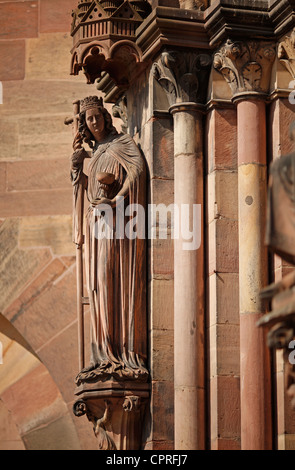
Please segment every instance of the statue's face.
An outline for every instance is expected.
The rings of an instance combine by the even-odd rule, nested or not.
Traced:
[[[103,114],[98,108],[91,108],[86,111],[86,123],[89,129],[96,141],[98,141],[102,140],[105,136],[105,122]]]

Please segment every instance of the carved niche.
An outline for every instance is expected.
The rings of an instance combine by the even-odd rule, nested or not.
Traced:
[[[212,60],[210,55],[204,53],[169,51],[165,51],[161,55],[158,61],[153,64],[153,74],[155,78],[166,92],[168,99],[169,105],[172,106],[178,103],[194,103],[203,104],[206,98],[207,89]]]
[[[279,43],[278,52],[278,57],[281,63],[284,65],[291,75],[294,80],[295,78],[295,29],[294,27],[290,35],[291,36],[287,36]]]
[[[142,71],[145,66],[141,60],[141,52],[135,43],[135,31],[152,9],[146,0],[107,0],[95,0],[91,1],[80,0],[77,9],[72,12],[73,18],[71,32],[73,39],[71,70],[71,75],[78,75],[82,69],[89,84],[101,77],[102,72],[108,73],[115,83],[123,89]]]
[[[270,84],[271,69],[276,56],[275,45],[267,42],[253,41],[248,42],[234,41],[228,39],[226,42],[215,55],[213,63],[214,68],[222,74],[230,87],[234,96],[240,93],[251,92],[268,93]]]

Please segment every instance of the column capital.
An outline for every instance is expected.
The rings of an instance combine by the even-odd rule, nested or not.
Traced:
[[[284,37],[284,39],[279,43],[278,50],[278,57],[280,61],[286,68],[289,72],[292,77],[293,81],[295,78],[295,29],[294,27],[290,35]]]
[[[203,104],[206,99],[207,89],[212,60],[211,56],[205,53],[197,52],[166,51],[162,53],[158,61],[153,64],[153,73],[155,78],[163,88],[167,94],[168,100],[170,107],[175,107],[175,105],[185,105],[185,103],[190,107]]]
[[[233,41],[229,38],[215,55],[213,63],[214,68],[221,73],[231,88],[233,99],[240,95],[250,94],[252,97],[259,95],[262,97],[267,95],[269,91],[271,72],[276,55],[275,43],[263,41]]]

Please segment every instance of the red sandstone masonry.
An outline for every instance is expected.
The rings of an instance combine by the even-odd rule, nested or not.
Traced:
[[[10,410],[13,410],[15,420],[20,428],[21,435],[26,430],[29,425],[31,427],[35,425],[32,421],[32,416],[38,413],[39,425],[45,424],[50,415],[51,420],[56,412],[61,407],[57,407],[52,406],[50,411],[50,405],[57,401],[62,401],[58,389],[42,363],[34,369],[27,374],[10,387],[2,394],[2,398]],[[44,408],[48,412],[44,414]],[[66,407],[63,411],[66,412]]]
[[[73,399],[74,379],[78,372],[78,361],[77,338],[77,323],[74,322],[65,328],[49,342],[40,349],[37,352],[42,361],[47,367],[53,378],[57,384],[66,402],[71,402]],[[59,366],[55,363],[58,356]],[[92,431],[91,426],[89,431]]]
[[[69,161],[65,159],[53,160],[28,161],[7,163],[7,191],[28,191],[37,190],[66,189],[71,189],[71,185],[69,175]]]
[[[60,0],[40,0],[40,33],[49,32],[59,32],[70,31],[71,21],[71,11],[77,7],[78,1],[76,0],[63,0],[63,9],[60,8]]]
[[[0,3],[0,17],[4,20],[1,22],[0,39],[19,39],[37,37],[38,33],[38,1],[25,1],[23,2],[10,2]]]
[[[1,193],[6,191],[6,163],[0,163],[0,191]]]
[[[50,288],[55,279],[57,279],[66,269],[62,262],[57,259],[55,259],[34,279],[22,293],[4,312],[4,315],[11,321],[14,317],[15,319],[19,316],[30,306],[43,291]]]
[[[73,269],[65,273],[65,267],[60,261],[55,260],[34,282],[22,295],[18,300],[16,305],[7,314],[15,326],[23,335],[35,350],[39,349],[69,324],[76,319],[76,305],[72,287],[75,281],[75,273]],[[64,272],[66,277],[62,277],[58,282],[58,277]]]
[[[237,166],[237,147],[236,134],[237,124],[236,109],[217,109],[208,113],[205,132],[208,137],[206,144],[208,172],[209,174],[216,169],[221,170],[236,170]]]
[[[28,191],[24,192],[21,191],[13,193],[5,193],[0,194],[0,218],[45,215],[71,214],[72,208],[72,189],[62,189],[60,190]]]
[[[22,40],[0,41],[0,55],[1,59],[0,64],[0,81],[17,80],[23,80],[25,76],[25,40],[20,39]],[[1,12],[1,5],[0,10]]]

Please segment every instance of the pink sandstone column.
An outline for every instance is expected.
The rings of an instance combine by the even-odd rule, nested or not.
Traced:
[[[270,353],[266,345],[264,329],[256,327],[257,320],[265,313],[265,309],[260,300],[259,291],[268,284],[268,255],[264,240],[266,213],[267,164],[266,157],[266,112],[264,100],[247,95],[237,100],[238,130],[239,217],[239,263],[240,307],[240,351],[241,403],[241,442],[242,450],[266,450],[272,448],[271,391]]]
[[[200,246],[185,251],[184,247],[188,240],[184,239],[181,229],[179,237],[174,240],[174,356],[175,360],[174,371],[175,413],[175,450],[201,450],[205,448],[205,392],[204,369],[204,284],[203,223],[203,214],[201,220],[196,220],[195,237],[197,236],[197,229],[201,231],[202,237]],[[185,205],[190,205],[190,230],[193,230],[192,211],[194,205],[200,205],[202,215],[203,213],[203,164],[202,141],[202,117],[197,105],[190,103],[174,104],[170,109],[174,119],[174,167],[175,189],[174,202],[180,213]]]

